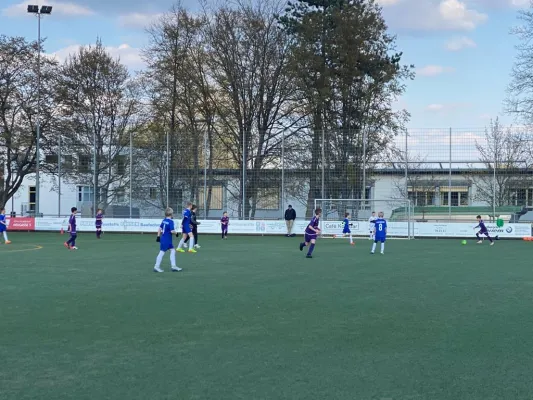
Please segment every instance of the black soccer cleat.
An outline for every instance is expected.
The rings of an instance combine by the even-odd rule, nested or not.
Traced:
[[[301,252],[305,246],[305,244],[304,243],[300,243],[299,248]]]
[[[306,255],[306,258],[313,258],[312,255],[308,255],[310,254]]]

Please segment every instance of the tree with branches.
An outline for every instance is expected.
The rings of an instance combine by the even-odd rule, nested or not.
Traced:
[[[52,128],[56,110],[54,99],[55,87],[57,72],[57,62],[48,58],[42,57],[40,67],[40,93],[38,97],[37,77],[38,63],[38,52],[39,46],[37,42],[29,42],[23,38],[0,35],[0,205],[5,205],[21,186],[25,177],[34,173],[37,159],[36,146],[36,126],[38,115],[38,107],[40,107],[40,119],[41,151],[46,151],[47,139]]]

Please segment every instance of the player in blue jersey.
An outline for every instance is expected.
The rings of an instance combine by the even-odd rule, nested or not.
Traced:
[[[0,209],[0,231],[3,235],[5,243],[6,244],[11,244],[11,241],[9,241],[7,233],[7,226],[6,213],[5,208],[1,208],[3,209]]]
[[[374,238],[374,242],[372,246],[371,254],[375,253],[376,246],[379,241],[381,244],[381,254],[384,254],[384,252],[387,230],[387,223],[384,217],[384,213],[379,211],[378,217],[374,222],[374,229],[373,233]]]
[[[100,239],[102,232],[103,214],[103,210],[98,208],[95,220],[96,235],[97,239]]]
[[[479,227],[479,231],[475,234],[478,240],[477,244],[481,244],[483,243],[482,239],[479,235],[485,235],[489,240],[491,244],[489,245],[494,245],[494,242],[490,235],[486,226],[480,215],[476,217],[478,224],[474,229],[478,229]]]
[[[67,231],[70,233],[70,237],[68,241],[64,243],[65,247],[71,250],[79,250],[76,246],[77,232],[76,220],[77,208],[72,206],[71,211],[71,215],[69,219],[68,227]]]
[[[160,243],[160,250],[156,259],[156,263],[153,270],[155,272],[165,272],[160,267],[164,254],[168,251],[170,251],[171,270],[174,272],[180,272],[182,269],[176,266],[176,253],[173,244],[173,236],[176,232],[173,219],[173,212],[172,208],[167,208],[165,211],[165,217],[159,227],[156,241]]]
[[[350,227],[352,226],[352,225],[350,221],[350,213],[346,212],[345,214],[345,218],[343,222],[343,236],[345,236],[349,235],[351,245],[355,245],[354,244]]]
[[[187,237],[189,237],[189,248],[188,253],[194,253],[198,252],[194,248],[195,243],[192,229],[192,224],[191,220],[192,216],[192,211],[191,211],[193,204],[190,202],[188,202],[186,207],[183,211],[182,228],[182,238],[179,243],[177,251],[180,252],[184,252],[186,251],[182,248],[184,244]]]
[[[302,251],[304,247],[309,246],[309,249],[307,253],[306,258],[312,258],[312,254],[314,249],[317,237],[320,232],[319,224],[320,218],[322,212],[321,208],[316,208],[314,216],[305,230],[305,235],[304,242],[300,243],[300,251]]]

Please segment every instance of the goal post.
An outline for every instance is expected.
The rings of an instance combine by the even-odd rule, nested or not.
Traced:
[[[315,208],[322,208],[321,227],[321,236],[327,238],[341,237],[343,228],[343,222],[346,213],[350,213],[352,235],[355,237],[369,237],[370,233],[370,228],[369,219],[373,211],[378,215],[379,212],[383,212],[388,225],[387,234],[387,238],[408,239],[414,239],[414,226],[412,216],[412,206],[410,200],[402,199],[316,199],[314,203]]]

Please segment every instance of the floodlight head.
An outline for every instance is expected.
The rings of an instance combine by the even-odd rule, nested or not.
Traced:
[[[28,13],[39,13],[38,5],[28,5],[27,9]]]
[[[51,14],[52,10],[52,6],[48,6],[44,5],[41,8],[40,13],[43,14]]]

